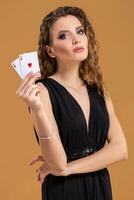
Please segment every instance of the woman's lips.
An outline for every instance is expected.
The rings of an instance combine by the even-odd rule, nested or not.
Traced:
[[[85,51],[84,50],[84,48],[76,48],[78,49],[74,49],[73,52],[78,53]]]

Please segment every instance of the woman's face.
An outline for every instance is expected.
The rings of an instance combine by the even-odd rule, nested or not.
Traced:
[[[81,23],[76,16],[68,15],[64,17],[61,17],[53,24],[50,35],[51,33],[52,44],[50,47],[51,51],[56,58],[58,62],[63,61],[64,63],[73,62],[80,62],[86,59],[88,54],[88,40],[83,27]],[[80,46],[81,46],[85,49],[83,51],[79,52],[74,52],[73,49]]]

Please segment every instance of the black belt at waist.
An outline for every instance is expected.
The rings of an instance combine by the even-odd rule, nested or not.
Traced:
[[[78,150],[67,151],[67,160],[70,161],[82,158],[83,157],[85,157],[94,153],[103,147],[100,147],[100,146],[96,144],[97,145],[92,145],[85,147],[81,148]]]

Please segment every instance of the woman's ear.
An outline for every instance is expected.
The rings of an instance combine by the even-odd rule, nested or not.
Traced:
[[[51,47],[48,45],[44,46],[46,47],[47,54],[51,57],[55,57],[55,55],[53,53],[52,47]]]

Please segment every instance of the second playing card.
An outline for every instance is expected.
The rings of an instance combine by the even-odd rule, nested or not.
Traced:
[[[39,71],[40,71],[39,65],[37,52],[29,52],[31,53],[26,53],[19,55],[20,65],[21,65],[22,79],[25,78],[25,77],[28,73],[32,71],[33,73],[34,74]]]
[[[15,59],[15,60],[11,62],[11,64],[15,71],[19,74],[20,78],[22,78],[22,74],[21,69],[19,58]]]

